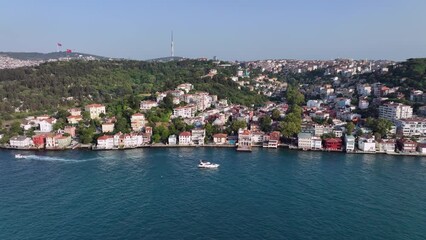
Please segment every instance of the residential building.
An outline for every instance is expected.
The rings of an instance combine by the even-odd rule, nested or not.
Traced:
[[[176,87],[176,90],[182,90],[186,92],[187,93],[194,89],[194,86],[192,84],[188,83],[184,83],[179,85]]]
[[[304,150],[307,150],[312,148],[312,134],[310,133],[306,133],[302,132],[298,134],[298,147]]]
[[[354,136],[350,135],[345,135],[345,146],[346,152],[353,152],[355,149],[355,140]]]
[[[10,138],[9,143],[10,143],[10,147],[15,148],[28,148],[33,145],[33,142],[31,138],[24,136],[18,136]]]
[[[397,130],[400,134],[401,132],[403,136],[413,137],[412,136],[418,137],[422,137],[426,136],[426,118],[409,118],[407,119],[400,119],[396,121],[397,128]]]
[[[171,145],[176,145],[177,144],[177,140],[176,135],[170,135],[168,138],[168,144]]]
[[[73,139],[76,135],[76,127],[72,126],[65,126],[64,131],[64,133],[68,133]]]
[[[368,109],[369,105],[369,103],[368,99],[364,97],[360,97],[359,100],[358,104],[358,108],[363,110],[364,109]]]
[[[225,144],[227,143],[227,139],[228,135],[223,133],[218,133],[213,135],[213,141],[214,143],[219,145],[221,144]]]
[[[193,118],[195,115],[195,107],[192,105],[186,105],[188,106],[184,106],[178,107],[173,109],[173,118],[179,117],[186,118]]]
[[[106,113],[106,109],[104,105],[100,104],[89,104],[91,105],[86,105],[85,110],[89,112],[90,116],[91,119],[95,119],[99,118],[100,114],[104,114]]]
[[[250,130],[244,130],[240,129],[238,135],[238,145],[237,150],[240,151],[252,151],[252,134]]]
[[[146,111],[152,109],[150,108],[158,107],[158,103],[156,101],[144,100],[146,101],[141,101],[140,104],[140,110],[142,111]]]
[[[316,136],[313,136],[311,139],[311,149],[315,150],[319,150],[323,149],[322,142],[321,138]]]
[[[413,109],[412,107],[408,105],[404,105],[400,103],[396,103],[390,102],[391,103],[386,103],[380,106],[379,107],[379,117],[382,118],[392,121],[399,119],[401,119],[412,118],[413,114]]]
[[[422,154],[426,154],[426,143],[418,143],[417,146],[417,151],[421,153]]]
[[[379,152],[395,152],[396,142],[394,139],[381,139],[376,142],[376,151]]]
[[[252,138],[252,145],[259,145],[263,144],[265,133],[261,131],[251,131],[252,135],[251,140]]]
[[[278,146],[280,142],[281,133],[278,131],[274,131],[267,135],[265,135],[264,140],[263,147],[268,148],[278,148]]]
[[[45,119],[41,121],[40,121],[39,125],[40,129],[40,132],[49,132],[53,131],[53,125],[58,121],[54,118],[48,118],[50,119]]]
[[[37,148],[44,148],[45,144],[45,140],[46,136],[43,134],[37,134],[39,135],[35,135],[32,137],[33,145]]]
[[[70,116],[68,116],[67,119],[68,123],[71,124],[75,125],[79,123],[78,122],[82,121],[83,119],[81,115],[74,116],[72,115]]]
[[[324,148],[325,150],[334,151],[341,151],[342,149],[342,140],[339,138],[326,138],[328,139],[324,139]]]
[[[417,147],[417,143],[416,142],[409,139],[401,139],[397,141],[397,143],[398,149],[402,152],[415,152]]]
[[[136,113],[131,116],[131,124],[132,130],[138,132],[138,131],[142,131],[145,125],[145,115],[140,113]]]
[[[191,133],[192,137],[192,143],[195,145],[204,145],[205,141],[206,134],[205,129],[200,129],[200,128],[198,129],[192,129]]]
[[[100,136],[97,140],[97,149],[113,149],[114,147],[114,136],[104,135],[102,136]]]
[[[376,150],[376,145],[374,136],[362,136],[358,138],[358,147],[361,151],[368,152],[375,152]]]
[[[57,143],[58,148],[65,148],[69,146],[70,146],[71,142],[71,136],[66,136],[60,135],[55,138],[55,139]]]
[[[81,116],[81,109],[79,108],[70,108],[72,109],[68,109],[68,111],[70,114],[70,116]]]
[[[179,145],[192,145],[192,139],[191,132],[185,131],[186,132],[181,132],[179,135]]]
[[[114,128],[115,124],[111,122],[112,123],[103,123],[101,127],[102,127],[102,131],[103,133],[112,132],[114,131]]]

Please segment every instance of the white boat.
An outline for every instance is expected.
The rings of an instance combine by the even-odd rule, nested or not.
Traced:
[[[21,154],[17,154],[16,153],[15,158],[20,159],[25,159],[27,156]]]
[[[217,168],[221,165],[212,163],[208,162],[205,162],[202,160],[200,160],[200,163],[198,165],[199,168]]]

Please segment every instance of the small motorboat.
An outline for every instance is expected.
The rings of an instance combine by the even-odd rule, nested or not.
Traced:
[[[198,168],[217,168],[221,165],[218,164],[210,163],[211,162],[206,162],[202,160],[201,159],[199,165],[198,163]]]
[[[20,154],[16,154],[15,157],[17,159],[23,159],[27,158],[27,156]]]

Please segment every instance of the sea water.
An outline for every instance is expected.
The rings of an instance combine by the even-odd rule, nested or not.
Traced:
[[[165,149],[138,149],[122,151],[88,151],[40,152],[0,151],[0,239],[426,239],[426,158],[367,154],[353,154],[295,151],[280,149],[256,149],[251,153],[240,153],[232,149],[194,148]],[[220,164],[219,169],[198,169],[197,165],[200,159]],[[14,159],[16,153],[27,155],[27,159]]]

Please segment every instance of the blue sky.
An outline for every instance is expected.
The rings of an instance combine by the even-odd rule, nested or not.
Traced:
[[[175,55],[187,57],[204,57],[231,60],[246,60],[280,58],[313,59],[331,59],[339,57],[362,59],[385,59],[402,60],[412,57],[426,57],[426,0],[281,0],[154,0],[150,1],[112,0],[36,0],[0,1],[0,51],[25,51],[50,52],[56,50],[56,42],[61,42],[64,49],[68,48],[77,51],[112,57],[120,57],[136,59],[149,59],[170,55],[170,31],[174,30],[175,44]]]

